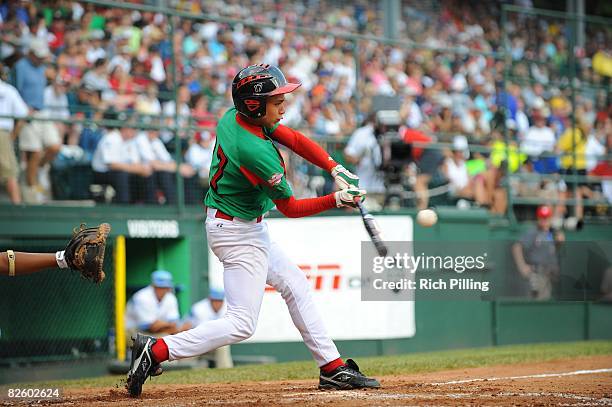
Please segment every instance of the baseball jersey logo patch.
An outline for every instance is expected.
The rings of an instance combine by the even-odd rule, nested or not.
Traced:
[[[267,181],[270,186],[275,186],[279,184],[282,181],[283,175],[284,174],[276,173]]]
[[[246,99],[244,102],[248,110],[252,112],[258,109],[260,105],[260,102],[257,100],[250,99]]]

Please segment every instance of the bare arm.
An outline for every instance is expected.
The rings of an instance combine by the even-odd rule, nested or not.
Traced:
[[[533,272],[530,265],[527,264],[524,257],[523,248],[520,242],[515,242],[512,247],[512,252],[515,263],[519,271],[523,277],[527,278]]]
[[[28,274],[41,271],[50,268],[57,268],[58,266],[55,256],[55,253],[37,253],[15,252],[15,275],[19,275]],[[0,275],[9,275],[9,264],[7,252],[0,252]]]

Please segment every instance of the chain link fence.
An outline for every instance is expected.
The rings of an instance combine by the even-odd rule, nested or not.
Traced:
[[[100,285],[95,285],[81,277],[78,273],[59,268],[12,278],[4,276],[0,285],[0,366],[9,367],[21,363],[76,360],[114,356],[114,298],[113,247],[110,241],[106,249],[105,264],[106,280]],[[24,239],[0,240],[0,247],[9,247],[15,251],[52,253],[65,246],[66,240]]]

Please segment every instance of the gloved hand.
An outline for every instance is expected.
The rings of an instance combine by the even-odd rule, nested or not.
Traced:
[[[356,200],[364,200],[367,193],[365,190],[361,189],[352,188],[348,188],[335,192],[334,195],[336,202],[337,208],[346,207],[356,208],[357,206]]]
[[[331,174],[334,180],[336,187],[340,190],[346,189],[351,187],[355,188],[359,188],[359,177],[353,174],[340,164],[331,169]]]
[[[76,229],[72,238],[65,249],[65,256],[66,262],[71,269],[80,273],[83,277],[97,283],[104,281],[105,275],[103,268],[107,236],[110,232],[111,228],[108,223],[102,223],[97,227],[91,228],[87,228],[83,225]]]

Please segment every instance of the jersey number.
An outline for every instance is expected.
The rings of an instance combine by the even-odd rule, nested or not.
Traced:
[[[217,147],[217,156],[219,160],[219,167],[217,171],[212,178],[210,182],[211,188],[218,194],[218,183],[221,178],[223,174],[224,169],[228,162],[227,157],[223,151],[220,144]]]

